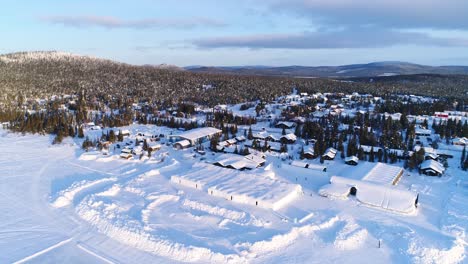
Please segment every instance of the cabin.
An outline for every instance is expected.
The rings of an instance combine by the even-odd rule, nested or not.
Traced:
[[[161,145],[156,143],[150,142],[152,143],[148,143],[148,151],[155,152],[153,151],[157,151],[161,149]]]
[[[345,164],[349,165],[354,166],[358,165],[359,160],[358,157],[357,157],[353,155],[353,156],[346,157],[345,160]]]
[[[281,136],[280,141],[283,144],[294,144],[296,142],[297,138],[295,134],[291,133]]]
[[[468,138],[464,137],[460,138],[457,138],[453,139],[452,143],[453,145],[464,146],[468,145]]]
[[[415,135],[418,136],[431,136],[432,132],[430,129],[416,128],[415,131]]]
[[[434,153],[425,153],[425,160],[431,160],[438,161],[439,157],[440,156]]]
[[[174,148],[178,150],[184,149],[190,147],[191,145],[190,141],[188,140],[180,140],[182,141],[177,141],[179,142],[174,143]]]
[[[123,150],[122,148],[121,154],[119,156],[120,158],[127,159],[133,158],[132,151],[132,150],[128,148],[124,148]]]
[[[275,126],[277,128],[286,129],[290,129],[296,126],[297,125],[293,122],[292,122],[280,121],[282,122],[278,122]]]
[[[308,150],[305,150],[302,156],[306,159],[314,159],[316,157],[314,152],[313,148],[309,148]]]
[[[336,158],[337,150],[333,148],[332,148],[328,148],[322,156],[324,160],[334,160],[335,156]]]
[[[131,134],[129,130],[122,130],[118,133],[122,133],[122,136],[130,136],[130,134]]]
[[[445,169],[443,165],[436,161],[431,159],[427,159],[429,160],[425,160],[420,166],[420,172],[425,175],[430,176],[437,176],[441,177],[445,170]]]

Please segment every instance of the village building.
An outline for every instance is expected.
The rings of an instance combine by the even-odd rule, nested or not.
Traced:
[[[188,147],[186,142],[180,143],[179,146],[183,146],[183,148],[189,147],[190,146],[194,146],[199,142],[205,142],[209,140],[213,137],[218,136],[220,135],[222,131],[218,129],[211,127],[204,127],[202,128],[198,128],[187,131],[177,135],[169,135],[168,137],[170,142],[187,141],[188,143]]]
[[[307,162],[295,160],[293,161],[292,161],[290,165],[292,166],[309,169],[324,172],[328,171],[327,170],[326,166],[315,164]]]
[[[422,173],[429,176],[439,176],[439,177],[444,173],[445,169],[443,165],[436,161],[431,159],[429,159],[420,164],[420,169],[421,173]]]
[[[358,157],[357,157],[353,155],[353,156],[346,157],[345,160],[345,164],[354,166],[358,165],[359,160]]]
[[[285,121],[281,121],[279,122],[274,126],[277,128],[286,129],[290,129],[296,126],[296,123],[292,122]]]
[[[280,141],[281,143],[286,144],[294,144],[296,142],[297,138],[295,134],[291,133],[281,136]]]
[[[191,146],[191,142],[188,140],[184,139],[184,140],[179,141],[175,143],[174,144],[174,148],[178,149],[179,150],[187,148]]]
[[[464,137],[460,138],[454,138],[452,141],[452,143],[453,145],[464,146],[468,145],[468,138]]]
[[[336,156],[337,152],[337,150],[333,148],[328,148],[322,156],[324,160],[334,160]]]
[[[404,169],[398,166],[394,166],[379,162],[362,177],[360,179],[340,176],[332,176],[329,184],[325,185],[319,190],[319,194],[326,197],[332,197],[342,199],[347,199],[350,195],[355,196],[358,201],[364,204],[371,206],[379,207],[384,209],[401,213],[413,213],[417,207],[419,195],[411,191],[395,188],[404,173]]]

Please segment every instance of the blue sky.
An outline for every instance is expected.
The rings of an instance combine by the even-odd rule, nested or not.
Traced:
[[[176,0],[172,1],[142,0],[59,1],[55,0],[30,1],[20,0],[3,3],[0,11],[1,53],[42,50],[57,50],[111,59],[134,64],[154,64],[167,63],[181,66],[198,65],[337,65],[378,61],[405,61],[433,65],[468,65],[468,1],[462,0],[259,0],[216,1],[212,0]]]

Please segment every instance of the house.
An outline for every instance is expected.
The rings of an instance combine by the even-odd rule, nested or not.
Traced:
[[[425,153],[425,160],[429,160],[429,159],[431,160],[438,161],[439,157],[440,156],[434,153]]]
[[[310,149],[305,150],[303,154],[303,157],[306,159],[314,159],[316,157],[314,151],[314,149],[312,148],[308,148]]]
[[[293,122],[281,121],[282,122],[278,122],[275,126],[276,128],[289,129],[290,129],[296,126],[297,125]]]
[[[127,159],[133,158],[132,151],[130,148],[126,148],[122,149],[120,156],[120,158]]]
[[[271,134],[269,135],[264,139],[268,141],[276,142],[280,141],[278,137],[274,135]]]
[[[152,143],[148,143],[148,151],[152,151],[151,152],[160,150],[161,149],[161,145],[157,143],[151,142]]]
[[[464,137],[460,138],[454,138],[452,142],[454,146],[455,145],[464,146],[468,145],[468,138]]]
[[[444,166],[440,163],[434,160],[430,159],[427,159],[429,160],[425,160],[420,166],[420,169],[421,173],[422,173],[429,176],[439,176],[439,177],[443,174],[445,170]]]
[[[234,138],[236,139],[235,140],[240,143],[241,142],[245,142],[246,141],[246,137],[244,136],[238,136]]]
[[[286,144],[294,144],[296,142],[297,138],[295,134],[291,133],[281,136],[280,141],[281,143]]]
[[[174,144],[174,148],[178,149],[179,150],[187,148],[191,146],[191,142],[188,140],[184,139],[184,140],[179,141],[175,143]]]
[[[415,131],[415,135],[418,136],[431,136],[432,132],[430,129],[416,128]]]
[[[324,160],[334,160],[335,156],[336,156],[337,150],[333,148],[328,148],[322,156]]]
[[[358,157],[357,157],[353,155],[353,156],[346,157],[345,159],[345,163],[349,165],[355,166],[358,165],[359,160]]]
[[[120,131],[122,134],[122,136],[130,136],[130,134],[131,134],[129,130],[122,130]]]

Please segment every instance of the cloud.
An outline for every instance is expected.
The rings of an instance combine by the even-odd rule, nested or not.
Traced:
[[[253,35],[223,37],[199,39],[192,41],[194,45],[200,48],[223,48],[230,47],[258,49],[266,48],[267,49],[331,49],[354,48],[379,48],[400,45],[414,45],[431,46],[454,47],[468,47],[468,39],[452,38],[440,38],[430,36],[424,33],[414,32],[403,32],[392,30],[384,30],[370,27],[371,28],[360,28],[331,31],[307,32],[295,34],[275,34]]]
[[[328,26],[351,25],[370,25],[388,28],[422,28],[445,29],[468,29],[468,1],[463,0],[368,0],[267,0],[270,12],[292,14],[307,18],[314,23]]]
[[[197,27],[222,27],[227,25],[224,22],[208,18],[196,17],[198,18],[178,19],[156,18],[133,20],[124,20],[119,18],[108,16],[48,16],[44,17],[41,17],[40,20],[54,24],[59,24],[71,27],[93,27],[116,28],[133,28],[137,29],[156,28],[174,28],[183,29]]]

